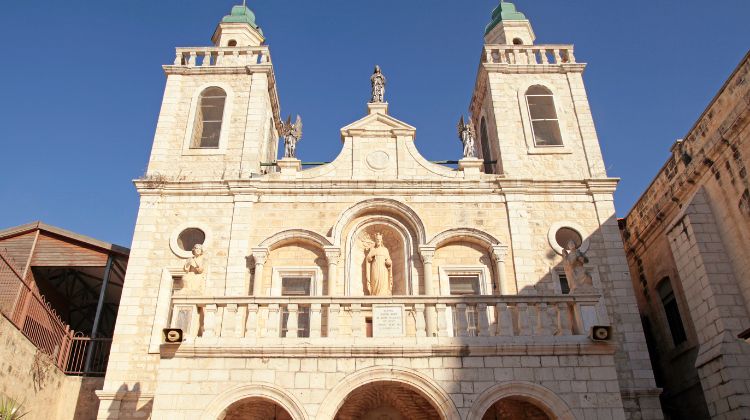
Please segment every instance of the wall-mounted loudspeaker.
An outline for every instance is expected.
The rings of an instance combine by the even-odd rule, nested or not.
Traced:
[[[589,338],[595,341],[609,341],[611,338],[611,326],[592,326],[590,331]]]
[[[183,340],[183,331],[180,329],[165,328],[163,331],[163,339],[164,343],[169,344],[180,344]]]

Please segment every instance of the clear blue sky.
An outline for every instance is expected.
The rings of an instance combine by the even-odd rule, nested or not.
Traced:
[[[165,80],[160,65],[174,61],[174,47],[208,45],[216,24],[234,3],[230,0],[5,1],[0,14],[1,51],[0,80],[4,81],[0,105],[1,144],[0,155],[0,228],[38,220],[129,247],[139,199],[130,181],[145,173]],[[389,81],[387,97],[392,115],[417,127],[417,146],[428,159],[456,159],[461,152],[454,128],[459,115],[467,112],[481,49],[483,31],[497,0],[384,0],[367,2],[359,0],[248,0],[265,33],[272,52],[283,112],[303,115],[305,131],[298,153],[303,161],[330,161],[340,150],[339,128],[363,116],[373,64],[381,64]],[[664,0],[651,2],[518,0],[515,5],[531,19],[539,43],[575,43],[577,60],[590,63],[584,76],[609,175],[623,178],[615,199],[619,215],[625,214],[662,165],[674,140],[683,137],[750,46],[750,0]]]

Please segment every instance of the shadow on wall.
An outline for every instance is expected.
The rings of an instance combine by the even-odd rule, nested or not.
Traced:
[[[133,385],[132,389],[129,390],[127,384],[122,384],[118,390],[115,399],[120,402],[112,404],[108,413],[108,418],[150,418],[153,407],[153,397],[149,398],[145,403],[141,403],[141,394],[140,383],[138,382]]]

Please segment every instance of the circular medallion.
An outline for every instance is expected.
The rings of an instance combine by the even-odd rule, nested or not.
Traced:
[[[383,170],[388,166],[390,158],[387,152],[380,150],[374,151],[368,154],[366,158],[367,165],[371,168],[375,170]]]

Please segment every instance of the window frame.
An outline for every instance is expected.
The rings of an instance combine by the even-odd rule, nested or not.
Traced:
[[[678,299],[669,276],[665,276],[657,283],[654,289],[657,294],[666,325],[666,330],[670,335],[673,348],[678,348],[683,346],[689,342],[689,338]],[[666,284],[669,288],[669,292],[664,295],[661,291]],[[668,309],[668,305],[676,311],[673,312]],[[676,321],[674,316],[677,317]]]
[[[550,81],[535,81],[521,87],[517,92],[518,105],[519,105],[524,135],[527,147],[527,154],[571,154],[570,142],[564,127],[564,114],[558,96],[558,92],[547,84]],[[537,145],[533,127],[533,123],[526,93],[531,88],[535,86],[540,86],[548,90],[551,94],[559,129],[562,144],[558,145]]]
[[[206,83],[196,88],[193,94],[183,143],[182,152],[183,155],[219,155],[226,154],[228,138],[228,134],[231,128],[231,122],[234,93],[233,89],[225,83]],[[222,116],[218,147],[214,148],[205,148],[193,147],[193,138],[195,127],[195,121],[202,94],[205,90],[213,87],[220,88],[225,92],[226,96]]]
[[[562,133],[562,129],[554,93],[550,89],[543,85],[532,85],[528,87],[524,93],[524,98],[525,100],[532,133],[532,137],[535,147],[562,147],[564,144]],[[536,140],[536,135],[533,123],[537,121],[555,121],[557,124],[557,128],[560,135],[560,144],[538,144]],[[552,102],[552,107],[555,113],[555,118],[534,118],[532,112],[529,102],[529,97],[549,97]],[[550,92],[547,94],[529,94],[529,91],[533,88],[538,86]]]

